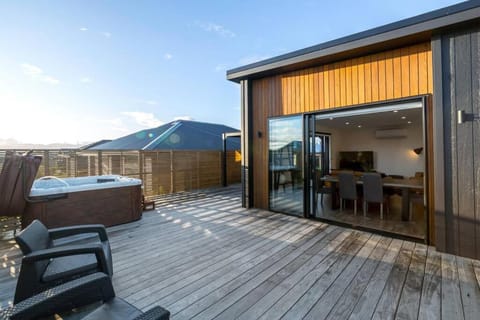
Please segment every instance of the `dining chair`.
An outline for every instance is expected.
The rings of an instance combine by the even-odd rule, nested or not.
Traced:
[[[317,195],[320,194],[320,204],[323,209],[323,202],[324,194],[332,194],[333,197],[334,189],[330,182],[323,181],[321,178],[320,174],[317,174],[317,187],[316,191]]]
[[[340,206],[340,210],[343,211],[344,207],[344,200],[352,200],[354,204],[354,215],[358,214],[357,213],[357,203],[358,195],[356,187],[356,183],[354,175],[352,172],[341,172],[338,174],[339,188]]]
[[[409,198],[409,221],[412,221],[413,217],[414,206],[417,205],[421,206],[423,211],[425,207],[424,200],[424,195],[423,191],[417,191],[419,192],[410,193]]]
[[[387,213],[389,210],[388,195],[384,194],[383,189],[383,185],[381,175],[377,173],[366,173],[362,175],[363,187],[363,213],[365,217],[368,210],[368,203],[380,203],[380,218],[383,219],[383,206],[385,202],[387,205]]]

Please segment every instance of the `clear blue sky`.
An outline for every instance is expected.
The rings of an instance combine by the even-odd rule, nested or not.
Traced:
[[[79,143],[119,137],[137,130],[160,125],[179,117],[201,121],[221,123],[240,128],[240,93],[237,85],[226,80],[225,70],[320,43],[450,5],[460,1],[436,0],[409,0],[397,1],[375,0],[356,1],[344,0],[328,1],[290,0],[144,1],[140,0],[118,1],[94,1],[0,0],[0,140],[9,138],[28,143],[49,143],[58,142]]]

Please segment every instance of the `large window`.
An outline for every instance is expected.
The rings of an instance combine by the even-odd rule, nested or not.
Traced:
[[[276,211],[299,215],[303,215],[303,135],[302,116],[292,117],[269,119],[269,185],[270,195],[269,200],[270,209]]]

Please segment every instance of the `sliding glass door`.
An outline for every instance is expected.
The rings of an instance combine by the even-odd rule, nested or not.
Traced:
[[[321,184],[320,178],[329,174],[331,161],[330,150],[330,134],[318,131],[316,124],[316,115],[306,115],[304,127],[305,129],[305,159],[307,159],[305,164],[306,172],[306,176],[305,178],[307,187],[304,200],[305,204],[305,212],[308,217],[315,217],[316,215],[318,205],[317,194]]]
[[[303,116],[295,116],[270,119],[269,123],[269,206],[271,210],[302,216],[304,211],[304,182],[303,177],[304,173],[303,168]]]

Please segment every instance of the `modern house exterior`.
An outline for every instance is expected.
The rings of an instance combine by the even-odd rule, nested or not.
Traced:
[[[351,157],[367,171],[373,170],[392,176],[402,176],[406,184],[409,177],[420,179],[422,217],[417,224],[424,232],[423,241],[436,247],[440,251],[480,259],[480,122],[480,1],[469,1],[276,57],[227,71],[227,79],[239,83],[241,90],[241,106],[243,206],[267,209],[315,219],[323,204],[318,201],[319,182],[335,170],[349,168],[345,163],[352,163]],[[292,183],[283,190],[278,186],[287,182]],[[408,204],[404,195],[402,201],[403,211]],[[388,222],[388,218],[381,222],[383,226]],[[414,223],[405,220],[405,225]]]

